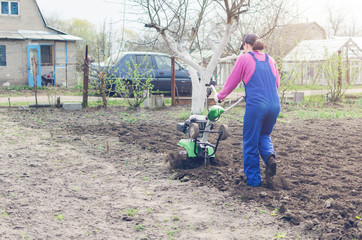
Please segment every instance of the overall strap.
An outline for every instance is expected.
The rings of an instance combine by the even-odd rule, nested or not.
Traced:
[[[252,52],[247,52],[251,55],[252,55],[256,62],[260,61],[256,58],[254,53]]]
[[[247,52],[251,55],[252,55],[256,62],[260,61],[258,60],[253,52]],[[268,62],[269,61],[269,57],[268,54],[265,53],[265,62]]]

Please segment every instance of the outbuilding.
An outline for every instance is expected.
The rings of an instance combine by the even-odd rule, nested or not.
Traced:
[[[348,83],[357,84],[362,84],[362,50],[358,43],[352,38],[342,38],[319,40],[306,40],[301,42],[283,58],[282,74],[289,75],[294,73],[296,77],[294,84],[313,84],[328,85],[328,77],[326,73],[325,63],[333,56],[339,55],[342,62],[346,68],[345,78]]]
[[[50,85],[65,86],[74,86],[76,82],[76,42],[83,39],[65,33],[48,26],[37,4],[36,0],[16,0],[2,1],[0,7],[0,86],[28,86],[33,87],[35,83],[38,86]]]

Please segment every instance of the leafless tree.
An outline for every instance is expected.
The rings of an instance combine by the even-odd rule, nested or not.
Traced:
[[[339,9],[336,9],[329,5],[327,7],[328,15],[328,19],[327,19],[330,26],[331,34],[331,36],[335,36],[340,32],[341,28],[341,26],[343,26],[345,18],[346,18],[346,13]]]
[[[238,54],[242,37],[246,32],[256,32],[262,36],[266,36],[280,23],[284,4],[284,0],[273,1],[271,0],[192,0],[132,0],[142,7],[147,17],[145,26],[156,30],[173,54],[188,65],[192,79],[193,90],[191,113],[200,113],[204,109],[205,93],[205,85],[210,79],[220,59],[225,52]],[[214,52],[206,67],[199,63],[192,60],[189,53],[194,50],[199,50],[203,48],[211,49]],[[236,38],[232,41],[229,40],[235,33]],[[200,81],[197,72],[199,73]]]

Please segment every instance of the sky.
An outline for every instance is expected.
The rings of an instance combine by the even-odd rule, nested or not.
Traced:
[[[105,20],[114,24],[121,24],[124,15],[126,20],[128,28],[132,23],[132,19],[137,19],[137,15],[128,8],[124,9],[124,4],[131,4],[126,0],[48,0],[37,0],[39,6],[44,16],[55,15],[62,19],[68,19],[75,18],[84,19],[89,21],[99,27]],[[341,12],[346,14],[346,21],[350,22],[355,21],[357,26],[362,26],[362,0],[293,0],[296,1],[295,7],[301,16],[299,21],[303,22],[308,21],[310,22],[315,21],[325,28],[326,24],[327,12],[327,6],[330,5]],[[284,0],[289,2],[290,0]]]
[[[297,7],[304,20],[313,21],[317,21],[321,26],[325,24],[328,13],[327,9],[329,5],[334,9],[340,13],[346,14],[346,21],[356,21],[357,25],[362,25],[362,16],[361,12],[362,8],[362,0],[297,0]]]
[[[136,19],[138,14],[130,14],[128,9],[123,8],[125,2],[127,5],[127,0],[37,0],[38,5],[44,17],[54,15],[63,20],[73,18],[84,19],[98,26],[102,25],[105,21],[108,23],[119,24],[123,21],[124,11],[127,19]]]

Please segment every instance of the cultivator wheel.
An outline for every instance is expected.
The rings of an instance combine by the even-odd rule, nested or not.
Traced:
[[[228,138],[229,134],[228,126],[224,124],[222,125],[221,125],[219,129],[220,135],[220,140],[226,140]]]
[[[200,133],[198,124],[194,123],[192,123],[189,128],[189,137],[192,139],[197,139],[199,135],[199,133]]]

